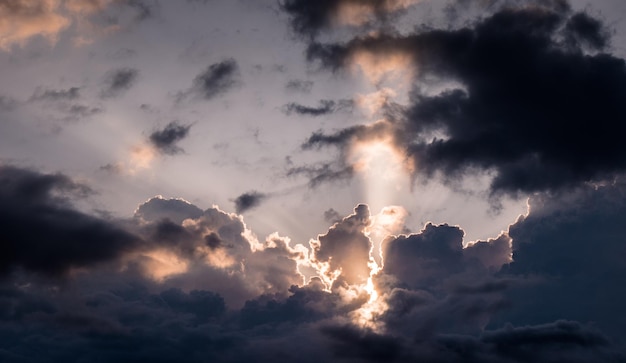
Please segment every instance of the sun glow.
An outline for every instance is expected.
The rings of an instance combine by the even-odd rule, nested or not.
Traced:
[[[378,209],[383,207],[390,202],[392,195],[402,189],[403,183],[408,183],[408,180],[404,180],[407,175],[405,158],[396,150],[388,139],[378,139],[378,140],[363,142],[356,142],[351,148],[348,160],[350,164],[354,166],[355,171],[363,177],[365,199],[369,206],[374,209]]]

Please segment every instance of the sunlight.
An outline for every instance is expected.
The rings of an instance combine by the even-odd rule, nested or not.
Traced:
[[[360,326],[371,329],[377,332],[381,332],[385,326],[378,319],[388,308],[388,306],[380,296],[379,292],[376,289],[373,282],[373,278],[381,269],[375,261],[370,262],[371,272],[366,284],[361,286],[363,290],[369,297],[368,301],[358,309],[353,312],[352,317],[353,321]]]
[[[161,282],[170,276],[187,272],[188,268],[188,263],[172,252],[164,250],[155,250],[142,255],[146,258],[142,261],[146,272],[150,277],[156,281]]]
[[[355,171],[363,177],[365,199],[366,203],[373,209],[379,209],[388,204],[394,194],[402,189],[403,184],[408,183],[406,163],[403,157],[393,146],[389,139],[378,139],[373,141],[357,142],[352,146],[348,159],[349,163],[354,166]]]

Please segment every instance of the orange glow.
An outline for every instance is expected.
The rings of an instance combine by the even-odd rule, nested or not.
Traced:
[[[132,174],[136,173],[138,170],[150,168],[152,162],[157,155],[157,151],[152,146],[148,145],[140,145],[132,148],[128,168],[129,172]]]
[[[36,36],[42,36],[55,43],[58,33],[69,26],[70,21],[59,13],[59,0],[21,0],[17,6],[21,10],[17,12],[12,11],[10,6],[0,6],[0,49],[7,50],[14,44],[22,45],[30,38]]]
[[[185,273],[188,269],[188,263],[171,251],[163,250],[155,250],[141,255],[146,259],[143,259],[142,264],[147,275],[156,281],[160,282],[173,275]]]
[[[354,65],[354,70],[360,70],[369,81],[374,84],[378,84],[386,78],[392,77],[394,81],[398,81],[405,80],[407,83],[413,76],[411,71],[413,60],[410,54],[399,50],[392,52],[379,53],[362,50],[353,54],[351,63]]]
[[[404,9],[417,2],[417,0],[382,0],[379,4],[375,5],[368,3],[349,2],[341,3],[335,15],[335,22],[342,25],[358,26],[366,23],[371,20],[376,10],[384,12],[392,12]]]

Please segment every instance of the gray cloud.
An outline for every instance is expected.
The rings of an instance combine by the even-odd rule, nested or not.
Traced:
[[[313,81],[294,79],[294,80],[287,81],[289,82],[285,85],[285,88],[289,91],[293,92],[310,93],[313,87],[314,83]]]
[[[189,90],[179,93],[177,97],[179,101],[184,99],[192,95],[201,99],[208,100],[215,98],[225,93],[240,84],[239,75],[239,67],[237,63],[233,58],[229,58],[217,63],[212,64],[203,72],[196,76],[193,81],[193,85]]]
[[[251,191],[242,194],[237,197],[234,201],[235,205],[235,209],[238,214],[240,214],[257,207],[269,196],[266,194],[255,191]]]
[[[38,88],[33,94],[30,99],[32,101],[71,101],[80,98],[80,87],[70,87],[72,88],[58,90],[44,89]]]
[[[324,164],[290,167],[287,171],[286,175],[289,176],[306,175],[309,179],[308,186],[314,188],[322,184],[327,183],[350,180],[354,173],[354,168],[351,166],[342,165],[342,163],[336,163],[337,165],[329,163],[322,163]]]
[[[102,98],[110,98],[119,96],[131,88],[136,82],[139,76],[139,70],[132,68],[117,68],[119,69],[114,69],[107,72],[104,77],[104,85],[100,94]]]
[[[320,116],[335,113],[335,112],[353,108],[353,100],[340,100],[336,102],[332,100],[319,100],[320,106],[316,107],[305,106],[297,103],[289,103],[283,106],[283,112],[288,115],[291,115],[293,113],[310,116]]]
[[[185,151],[176,144],[188,136],[191,125],[182,125],[175,121],[173,121],[166,125],[164,129],[155,131],[150,134],[149,139],[150,143],[160,152],[169,155],[174,155]]]

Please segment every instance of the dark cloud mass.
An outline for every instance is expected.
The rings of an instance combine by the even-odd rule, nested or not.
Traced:
[[[37,172],[9,166],[0,166],[0,227],[3,231],[0,241],[0,259],[1,273],[6,274],[17,268],[48,274],[56,275],[64,273],[73,268],[78,268],[101,262],[109,261],[136,247],[141,240],[136,236],[116,226],[111,222],[90,216],[72,208],[69,204],[68,196],[82,196],[90,190],[60,174],[41,174]]]
[[[468,172],[485,171],[494,175],[491,187],[492,192],[512,193],[551,190],[578,185],[585,182],[610,179],[626,169],[626,109],[622,100],[626,95],[626,69],[624,60],[604,52],[608,43],[607,32],[599,21],[584,13],[557,12],[546,9],[529,7],[502,10],[468,27],[452,30],[428,30],[408,35],[384,34],[356,38],[344,44],[310,44],[308,51],[309,60],[319,60],[325,67],[336,69],[348,66],[358,54],[368,54],[384,58],[386,54],[401,54],[412,59],[417,73],[409,104],[386,121],[384,130],[378,125],[365,125],[327,135],[314,135],[307,144],[348,145],[355,140],[375,137],[382,132],[392,136],[394,144],[414,165],[419,177],[441,174],[447,178],[454,179]],[[433,94],[419,84],[428,77],[438,79],[446,86],[443,91]],[[449,86],[456,81],[460,87]]]
[[[297,167],[286,156],[287,176],[306,175],[312,188],[322,183],[348,180],[360,171],[349,159],[356,143],[387,142],[415,179],[440,178],[451,183],[465,176],[486,173],[492,177],[487,198],[505,193],[527,197],[527,210],[495,237],[468,242],[463,226],[440,222],[409,225],[411,210],[388,205],[379,214],[360,203],[346,217],[330,207],[323,215],[329,227],[307,241],[293,241],[277,232],[258,237],[241,216],[274,196],[251,189],[232,200],[235,214],[214,205],[204,209],[182,198],[144,197],[131,216],[113,218],[111,212],[89,209],[99,202],[97,189],[67,174],[42,172],[0,160],[0,362],[16,363],[85,362],[304,362],[558,363],[626,363],[626,260],[626,182],[626,62],[611,53],[610,31],[601,20],[573,11],[565,0],[455,0],[446,7],[447,21],[472,6],[488,9],[479,18],[439,29],[416,26],[410,33],[392,30],[390,21],[418,0],[280,0],[279,5],[307,46],[305,58],[335,72],[359,67],[366,77],[385,68],[409,67],[398,81],[408,81],[407,104],[395,103],[395,90],[384,91],[385,82],[375,82],[374,123],[349,124],[333,132],[315,131],[301,146],[304,151],[336,146],[336,159]],[[30,28],[56,7],[106,11],[92,15],[96,20],[116,24],[115,7],[134,9],[140,18],[151,18],[159,3],[133,0],[108,2],[0,1],[0,14],[20,15]],[[208,66],[178,98],[212,100],[240,84],[239,65],[232,58]],[[64,89],[38,88],[23,108],[57,106],[62,111],[82,118],[102,111],[101,107],[81,106],[83,87]],[[143,146],[167,155],[182,153],[179,143],[188,137],[191,126],[174,121],[148,135]],[[118,67],[107,74],[101,97],[119,97],[137,81],[139,70]],[[355,97],[354,102],[322,100],[318,108],[292,103],[283,106],[283,112],[314,116],[327,115],[372,100]],[[276,215],[303,231],[322,220],[319,212],[291,214],[289,210],[276,210]],[[122,173],[124,163],[99,167],[147,192],[155,187],[138,176]],[[308,93],[314,83],[290,81],[286,90]],[[31,37],[28,32],[14,39],[0,39],[0,50]],[[446,194],[444,208],[458,214],[478,212],[459,209]],[[155,100],[140,100],[127,109],[139,112]],[[256,213],[252,225],[270,223],[273,217]],[[12,99],[0,95],[0,110],[9,111]],[[210,176],[217,182],[229,182],[227,172]],[[282,73],[277,88],[283,92],[287,75]],[[186,0],[211,7],[213,0]],[[347,41],[333,44],[335,34]]]
[[[263,242],[257,242],[240,217],[212,207],[204,211],[184,200],[155,197],[137,207],[133,220],[113,222],[99,219],[73,209],[70,198],[88,196],[89,189],[60,174],[46,174],[11,166],[0,168],[3,278],[0,283],[0,357],[6,362],[93,361],[247,361],[261,357],[280,362],[350,361],[509,362],[625,362],[624,348],[613,337],[623,338],[622,319],[614,314],[623,304],[624,265],[620,261],[626,236],[620,218],[624,213],[624,186],[620,184],[595,188],[587,187],[570,196],[543,195],[531,199],[529,215],[521,218],[503,236],[463,247],[463,230],[457,226],[427,224],[419,233],[388,237],[383,244],[384,267],[372,278],[380,296],[372,303],[362,289],[372,270],[370,228],[375,221],[366,205],[358,205],[352,214],[337,222],[311,242],[311,256],[303,245],[292,246],[287,238],[272,234]],[[297,268],[298,261],[318,268],[318,276],[305,283]],[[370,317],[370,304],[378,304]],[[42,280],[31,273],[48,276]],[[509,264],[512,247],[514,262]]]
[[[251,191],[242,194],[237,197],[234,201],[235,205],[235,209],[238,214],[240,214],[257,207],[268,197],[267,195],[256,191]]]
[[[157,130],[150,134],[149,139],[150,143],[160,152],[169,155],[173,155],[184,152],[184,150],[175,144],[187,137],[191,126],[189,125],[182,125],[175,121],[168,123],[165,128],[161,130]]]
[[[107,72],[104,78],[104,85],[100,95],[105,98],[117,97],[122,94],[133,86],[139,77],[139,70],[132,68],[119,68]]]

